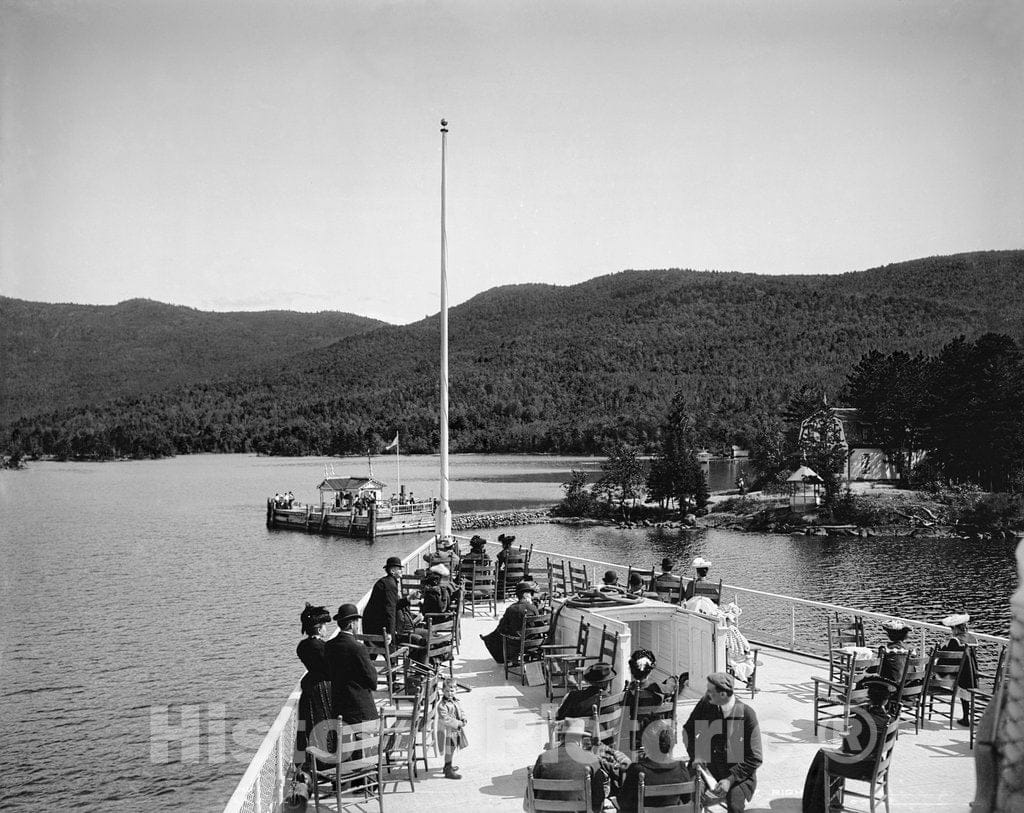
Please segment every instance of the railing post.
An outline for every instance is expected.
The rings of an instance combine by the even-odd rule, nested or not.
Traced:
[[[791,604],[791,630],[790,647],[795,649],[796,633],[795,610],[796,604]]]

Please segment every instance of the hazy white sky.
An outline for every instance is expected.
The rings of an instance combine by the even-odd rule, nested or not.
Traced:
[[[574,2],[382,2],[295,0],[0,0],[0,293],[21,299],[106,304],[138,296],[210,310],[342,310],[404,323],[438,310],[440,117],[449,118],[449,289],[453,304],[498,284],[541,281],[568,284],[627,268],[683,267],[769,273],[841,272],[927,255],[1024,246],[1024,3],[931,0]]]

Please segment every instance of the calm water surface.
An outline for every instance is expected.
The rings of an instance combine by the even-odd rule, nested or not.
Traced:
[[[385,557],[410,551],[424,537],[408,537],[368,543],[265,529],[265,497],[289,489],[301,500],[313,500],[324,471],[322,459],[275,459],[232,455],[107,464],[34,464],[24,472],[0,472],[4,518],[0,545],[0,806],[15,810],[67,808],[117,810],[221,809],[302,669],[293,652],[299,637],[298,614],[305,600],[332,605],[359,598],[379,574]],[[572,555],[648,565],[668,554],[681,561],[704,555],[727,582],[922,618],[968,607],[982,631],[1005,634],[1014,567],[1009,544],[970,549],[960,542],[852,541],[785,536],[588,529],[546,525],[513,529],[520,542]],[[572,468],[596,469],[594,459],[553,457],[454,456],[451,466],[454,511],[548,505],[561,498],[560,486]],[[436,495],[436,457],[401,458],[402,482],[418,495]],[[398,490],[394,458],[374,461],[374,474]],[[333,460],[337,475],[366,474],[366,459]],[[712,468],[712,488],[731,488],[735,468]],[[62,768],[62,779],[42,779],[40,765]]]

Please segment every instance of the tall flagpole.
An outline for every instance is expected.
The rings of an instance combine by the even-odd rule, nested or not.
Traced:
[[[439,539],[450,540],[452,535],[449,505],[448,430],[448,320],[446,264],[447,260],[446,216],[446,158],[447,120],[441,119],[442,147],[441,200],[441,278],[440,301],[440,410],[439,418],[440,451],[440,498],[436,520],[436,532]]]

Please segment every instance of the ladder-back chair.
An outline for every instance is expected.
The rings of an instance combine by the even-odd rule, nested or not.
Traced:
[[[599,706],[595,706],[590,722],[593,747],[597,749],[599,742],[617,749],[622,727],[622,722],[625,700],[625,691],[602,696]]]
[[[598,655],[587,655],[591,626],[587,621],[585,616],[581,616],[575,644],[545,644],[541,646],[547,698],[553,700],[579,685],[573,678],[587,661],[597,660]]]
[[[496,615],[497,611],[496,595],[497,589],[496,564],[495,562],[473,564],[464,574],[464,586],[463,609],[469,608],[470,614],[475,618],[477,605],[482,604],[484,608],[490,610],[491,615]]]
[[[324,751],[314,746],[308,746],[306,752],[311,758],[315,810],[320,811],[320,777],[331,777],[335,787],[337,811],[357,803],[362,803],[370,795],[375,797],[381,813],[383,813],[382,753],[381,749],[383,718],[359,723],[347,724],[337,721],[337,750],[333,753]],[[358,782],[358,788],[352,788],[352,782]],[[350,798],[346,800],[344,794],[349,794]]]
[[[844,767],[850,774],[849,768],[854,767],[850,762],[841,762],[824,759],[823,777],[824,810],[835,810],[835,802],[831,797],[831,781],[833,777],[844,777],[844,783],[838,800],[845,810],[845,796],[851,796],[868,800],[871,813],[874,813],[878,801],[884,801],[886,812],[890,810],[889,787],[889,775],[893,753],[898,734],[899,720],[892,720],[885,730],[883,741],[877,748],[873,770],[868,778],[863,778],[863,774],[858,770],[856,776],[844,776]],[[853,792],[846,785],[851,781],[860,781],[869,783],[869,792]]]
[[[586,565],[578,565],[569,560],[567,565],[569,580],[568,590],[572,593],[576,593],[587,589],[591,586],[591,582]]]
[[[866,689],[858,688],[858,684],[868,675],[869,670],[878,667],[879,658],[857,659],[854,653],[841,653],[837,657],[840,662],[836,680],[832,680],[816,677],[811,677],[814,684],[813,732],[816,737],[819,725],[827,721],[836,720],[840,722],[840,731],[845,733],[848,726],[850,707],[866,700],[867,694]]]
[[[526,665],[529,661],[540,661],[543,652],[542,647],[546,641],[550,630],[551,616],[550,612],[525,617],[519,632],[514,635],[502,635],[502,639],[505,680],[511,674],[518,674],[521,678],[521,685],[527,685]]]
[[[647,698],[641,698],[641,692],[638,686],[629,692],[628,745],[629,755],[634,762],[638,759],[643,741],[644,729],[656,720],[670,721],[672,731],[676,732],[677,712],[678,680],[673,676],[661,684],[662,691],[657,694],[652,692]]]
[[[919,732],[922,720],[922,701],[927,668],[929,660],[928,656],[906,657],[903,671],[891,702],[891,707],[896,713],[897,719],[902,720],[910,716],[914,723],[915,735]]]
[[[921,713],[922,723],[925,718],[931,719],[937,701],[940,707],[939,714],[943,717],[948,717],[950,730],[956,718],[956,704],[959,694],[959,677],[965,666],[968,656],[968,650],[947,650],[935,649],[930,656],[924,683]],[[948,704],[947,710],[943,711],[941,706]]]
[[[639,768],[637,778],[637,794],[636,807],[637,813],[647,813],[647,811],[662,813],[700,813],[703,785],[699,775],[686,782],[647,785],[644,769]]]
[[[970,694],[969,709],[970,734],[969,745],[972,750],[976,735],[976,730],[982,715],[998,690],[1003,679],[1007,649],[1005,644],[1001,649],[997,662],[995,673],[990,676],[979,672],[978,676],[979,680],[991,677],[991,685],[986,687],[979,686],[972,689],[964,689]]]
[[[566,594],[568,582],[564,559],[554,562],[548,557],[547,562],[548,590],[549,594],[553,596],[561,596]]]
[[[534,777],[532,765],[528,769],[525,805],[527,813],[547,813],[552,810],[562,813],[592,813],[592,769],[588,766],[582,776],[572,779],[547,779]]]

